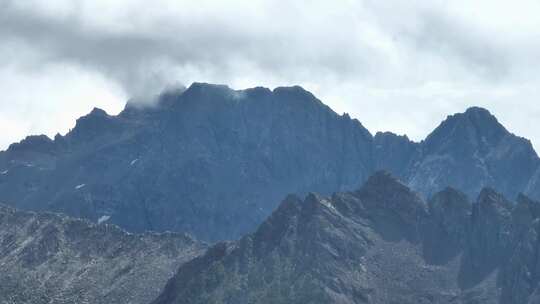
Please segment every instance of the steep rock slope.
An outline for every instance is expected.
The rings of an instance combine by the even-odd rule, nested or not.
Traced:
[[[153,304],[187,303],[441,303],[504,303],[517,304],[534,303],[539,284],[537,265],[540,261],[537,254],[540,244],[538,237],[539,211],[540,204],[521,196],[518,204],[511,204],[493,190],[484,189],[475,204],[471,204],[464,194],[452,189],[446,189],[435,195],[428,204],[407,187],[385,173],[377,173],[357,192],[339,193],[327,198],[311,194],[303,201],[295,196],[289,196],[272,215],[256,232],[232,243],[220,243],[210,248],[206,254],[183,265]]]
[[[57,214],[48,213],[40,214],[20,211],[0,205],[0,303],[34,304],[87,303],[147,303],[157,296],[167,281],[181,264],[202,253],[206,247],[185,235],[168,233],[160,234],[129,234],[115,226],[103,224],[99,225]]]

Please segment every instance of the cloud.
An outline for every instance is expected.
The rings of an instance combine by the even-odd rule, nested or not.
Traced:
[[[540,133],[531,128],[540,111],[538,102],[540,78],[535,68],[540,64],[540,22],[536,16],[540,6],[537,1],[522,1],[518,4],[499,1],[372,1],[275,1],[265,0],[239,1],[179,1],[157,0],[150,5],[147,1],[40,1],[32,0],[22,1],[0,0],[0,89],[5,96],[0,102],[0,117],[10,116],[16,135],[3,135],[0,144],[19,139],[25,133],[66,131],[76,118],[93,105],[99,105],[111,112],[117,112],[128,98],[145,101],[169,84],[189,84],[194,81],[225,83],[237,88],[259,85],[271,86],[301,84],[339,112],[347,112],[361,120],[371,131],[386,130],[408,134],[417,140],[421,139],[449,113],[463,111],[467,106],[480,105],[489,108],[513,131],[540,144]],[[46,116],[63,117],[58,120],[49,120]],[[13,86],[12,82],[23,83],[24,87]]]
[[[75,118],[88,113],[94,107],[106,108],[113,113],[119,112],[122,108],[126,98],[121,88],[100,75],[89,71],[68,65],[55,64],[54,66],[43,67],[39,70],[21,73],[17,67],[7,66],[0,68],[0,85],[1,89],[0,108],[0,147],[6,147],[13,142],[21,139],[30,134],[47,134],[52,137],[59,132],[65,132],[73,127]]]

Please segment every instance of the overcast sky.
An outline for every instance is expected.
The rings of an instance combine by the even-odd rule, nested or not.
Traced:
[[[195,81],[227,84],[236,89],[262,85],[270,87],[300,84],[340,113],[346,112],[358,119],[372,132],[386,129],[420,141],[449,114],[462,111],[473,105],[487,107],[511,131],[532,140],[536,148],[540,149],[540,11],[540,1],[455,1],[380,1],[281,1],[259,0],[233,1],[186,1],[30,0],[20,1],[0,0],[0,150],[30,134],[63,134],[73,126],[76,118],[87,113],[95,106],[116,115],[130,97],[142,100],[171,85],[188,85]]]

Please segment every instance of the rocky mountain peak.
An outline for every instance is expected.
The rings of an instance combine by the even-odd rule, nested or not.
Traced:
[[[338,212],[333,204],[332,199],[324,197],[315,193],[309,193],[303,200],[295,195],[288,195],[281,203],[268,219],[261,224],[255,235],[258,238],[264,238],[268,235],[283,235],[287,229],[293,229],[297,227],[297,225],[302,225],[308,221],[312,221],[317,216],[325,217],[329,213],[335,214]]]
[[[97,117],[107,117],[109,116],[106,112],[105,110],[95,107],[94,107],[90,113],[86,116]]]
[[[397,225],[403,224],[407,227],[415,229],[419,225],[421,218],[425,217],[427,213],[426,205],[419,195],[390,174],[385,171],[379,171],[370,177],[357,193],[367,213],[371,214],[375,218],[383,217],[377,220],[386,225],[388,215],[393,215],[390,217],[398,219]]]
[[[457,256],[465,246],[468,234],[470,230],[471,208],[471,203],[465,195],[459,191],[452,188],[447,188],[435,194],[429,201],[429,218],[426,222],[423,230],[424,234],[424,254],[426,259],[433,263],[438,264],[446,262]]]
[[[429,204],[429,210],[431,215],[438,218],[455,217],[462,219],[467,218],[470,214],[472,205],[465,194],[455,189],[448,187],[442,191],[438,192],[430,199]]]
[[[268,96],[272,94],[272,90],[271,90],[268,88],[260,86],[256,87],[250,88],[243,90],[243,91],[245,94],[251,97],[255,98],[259,98]]]
[[[371,175],[365,183],[361,188],[363,190],[371,190],[379,192],[383,192],[390,189],[400,191],[398,192],[408,191],[407,187],[389,172],[384,170],[380,170]]]
[[[291,86],[287,87],[277,87],[272,91],[274,98],[281,100],[286,103],[288,107],[301,108],[305,110],[312,111],[315,109],[322,110],[325,112],[331,113],[337,116],[329,107],[324,104],[310,92],[306,90],[300,86]]]
[[[306,90],[302,87],[297,85],[293,86],[286,86],[276,87],[273,91],[274,94],[283,95],[288,95],[298,97],[303,97],[311,99],[316,99],[316,97],[310,92]]]
[[[206,97],[218,95],[223,95],[223,94],[232,92],[233,90],[226,85],[194,82],[181,94],[187,97],[200,97],[204,96]]]
[[[45,135],[31,135],[33,136],[28,136],[24,139],[18,143],[14,143],[9,146],[8,151],[16,153],[23,152],[29,152],[29,151],[49,154],[52,153],[55,149],[54,141]]]
[[[473,128],[479,135],[483,135],[487,136],[494,135],[494,136],[508,133],[508,132],[505,128],[490,111],[484,108],[478,107],[470,107],[463,113],[459,113],[449,117],[446,121],[451,124],[465,126],[469,128]]]
[[[511,249],[512,239],[512,220],[511,216],[512,208],[512,203],[506,200],[503,195],[490,188],[486,188],[481,191],[476,203],[473,206],[471,221],[471,231],[469,237],[469,252],[470,262],[472,266],[470,270],[469,277],[478,280],[494,270],[508,255]]]
[[[449,116],[426,138],[425,143],[426,148],[431,152],[456,151],[466,149],[479,150],[484,154],[487,148],[495,145],[505,136],[509,134],[508,132],[488,110],[478,107],[471,107],[463,113],[460,113]]]
[[[478,107],[472,107],[467,109],[464,115],[475,129],[477,133],[480,137],[485,137],[487,141],[493,140],[497,140],[509,133],[506,129],[497,119],[494,115],[493,115],[486,109]]]
[[[530,142],[507,131],[489,111],[483,108],[473,107],[462,113],[451,115],[436,128],[420,145],[422,150],[414,159],[413,166],[408,169],[408,184],[428,197],[439,190],[449,186],[460,190],[472,197],[476,197],[484,187],[494,187],[509,197],[514,198],[520,191],[524,191],[538,165],[540,160],[532,148]]]
[[[287,232],[295,222],[301,211],[303,202],[300,198],[294,195],[288,195],[274,212],[270,216],[267,220],[262,223],[254,234],[256,240],[261,243],[267,243],[274,246]]]
[[[476,106],[472,106],[472,107],[467,108],[464,114],[468,118],[473,121],[491,121],[491,123],[496,123],[497,119],[491,113],[488,109]]]
[[[477,202],[474,206],[473,210],[477,212],[476,215],[487,215],[508,216],[513,208],[513,204],[509,201],[501,194],[497,192],[491,188],[484,188],[480,193]]]
[[[462,238],[465,234],[470,220],[472,204],[465,194],[455,189],[449,187],[439,192],[430,199],[428,204],[430,217],[443,228],[448,235],[453,235],[457,234]]]
[[[121,124],[117,117],[108,115],[104,110],[95,107],[90,113],[77,119],[75,126],[66,136],[66,138],[77,141],[87,142],[108,133],[113,132],[119,128]]]
[[[392,205],[386,207],[394,207],[398,209],[407,208],[425,207],[418,194],[413,191],[403,183],[387,171],[378,171],[368,178],[368,179],[358,192],[360,197],[372,198],[384,202],[393,202]]]

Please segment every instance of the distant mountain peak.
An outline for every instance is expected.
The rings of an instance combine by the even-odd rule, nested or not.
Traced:
[[[361,191],[375,191],[379,192],[379,191],[383,192],[389,189],[393,190],[398,189],[402,191],[409,191],[408,187],[401,182],[389,172],[384,170],[375,172],[372,176],[369,177],[367,181],[361,189]]]
[[[467,109],[465,112],[466,115],[478,115],[489,116],[493,116],[489,110],[485,108],[477,106],[472,106],[468,108]]]
[[[47,153],[54,151],[54,143],[52,139],[45,135],[30,135],[18,143],[14,143],[9,146],[8,151],[14,152],[17,151],[37,151]]]
[[[256,86],[258,87],[249,88],[242,91],[247,95],[256,97],[263,96],[267,96],[271,94],[272,94],[272,90],[268,89],[270,88],[260,86]]]
[[[318,105],[326,107],[317,97],[310,92],[306,90],[302,87],[298,85],[293,86],[287,86],[277,87],[272,91],[277,97],[286,99],[291,100],[314,102]]]
[[[509,201],[501,194],[495,191],[494,189],[488,187],[483,189],[480,193],[478,197],[477,202],[474,206],[473,211],[473,218],[475,214],[477,215],[488,214],[491,216],[495,215],[500,216],[508,216],[513,207],[513,203]]]
[[[90,113],[89,112],[88,116],[98,116],[105,117],[109,116],[106,112],[105,110],[95,107],[94,107]]]
[[[91,112],[77,119],[74,128],[69,131],[64,137],[60,136],[55,136],[55,142],[64,142],[65,140],[73,142],[89,142],[100,138],[107,133],[113,133],[121,128],[121,123],[117,116],[109,115],[105,110],[95,107],[91,111]]]
[[[449,187],[435,194],[429,201],[429,213],[432,220],[436,224],[429,233],[434,233],[438,236],[447,236],[451,238],[449,239],[437,237],[435,241],[438,245],[433,249],[437,250],[442,247],[449,245],[444,243],[450,241],[454,241],[456,243],[460,243],[460,239],[464,237],[467,233],[470,220],[471,210],[472,205],[465,194],[455,189]],[[442,241],[443,243],[438,243]]]
[[[468,149],[485,151],[489,147],[495,146],[506,136],[511,135],[501,123],[486,109],[479,107],[471,107],[464,112],[448,116],[425,140],[425,145],[428,151],[435,152],[435,150],[443,151],[448,150],[456,150]]]
[[[278,93],[284,92],[291,93],[297,93],[304,94],[312,96],[314,95],[310,92],[304,89],[302,86],[298,85],[294,85],[292,86],[282,86],[276,87],[273,91],[273,92]]]
[[[222,84],[214,84],[202,82],[194,82],[188,87],[184,93],[200,91],[207,91],[211,90],[218,91],[227,91],[232,90],[229,86]]]
[[[465,194],[455,189],[449,187],[435,194],[429,201],[429,213],[435,223],[438,223],[437,228],[444,231],[444,235],[451,236],[455,240],[464,236],[467,232],[467,230],[470,219],[472,205]]]
[[[492,128],[507,132],[506,129],[490,111],[484,108],[478,107],[470,107],[465,111],[464,116],[468,118],[478,129],[487,128]]]
[[[374,211],[374,216],[382,212],[386,213],[388,211],[395,215],[408,225],[416,226],[418,222],[418,219],[426,215],[427,211],[426,205],[419,195],[390,174],[385,171],[380,171],[369,177],[362,188],[357,193],[358,197],[362,200],[366,208],[370,213]]]

